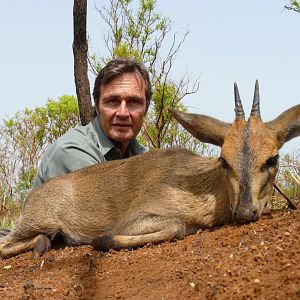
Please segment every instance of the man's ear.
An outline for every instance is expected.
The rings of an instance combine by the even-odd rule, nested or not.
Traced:
[[[100,115],[99,102],[97,102],[96,104],[95,102],[94,109],[94,115],[97,116],[95,115]]]
[[[93,106],[93,116],[95,117],[100,114],[98,112],[97,110],[97,107],[95,106]]]

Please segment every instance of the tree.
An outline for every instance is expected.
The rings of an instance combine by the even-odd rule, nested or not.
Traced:
[[[89,82],[88,75],[88,61],[87,57],[88,49],[88,45],[86,35],[87,2],[87,0],[74,0],[73,13],[74,39],[73,43],[74,65],[74,75],[75,79],[76,91],[77,96],[80,110],[80,117],[82,125],[86,125],[92,119],[94,110],[92,106],[91,99]]]
[[[292,10],[296,12],[300,13],[300,5],[299,1],[289,1],[290,3],[289,5],[285,5],[285,8],[289,10]]]
[[[190,79],[186,74],[177,80],[172,79],[171,75],[174,65],[175,60],[188,34],[187,29],[179,41],[176,34],[170,35],[172,22],[167,18],[162,16],[156,12],[156,0],[138,0],[139,5],[136,8],[132,0],[110,0],[108,5],[97,9],[101,17],[108,26],[108,30],[104,38],[108,53],[105,55],[98,55],[94,54],[89,57],[89,61],[92,70],[96,75],[102,67],[110,60],[117,57],[131,57],[141,62],[148,68],[154,90],[153,100],[143,126],[139,139],[150,148],[156,148],[173,146],[179,143],[195,151],[203,149],[203,144],[195,140],[172,119],[167,109],[169,107],[176,108],[180,110],[186,110],[185,106],[180,102],[185,96],[196,92],[198,88],[198,82],[196,81],[190,90]]]

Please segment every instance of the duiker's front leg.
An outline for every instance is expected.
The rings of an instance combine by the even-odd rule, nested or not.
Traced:
[[[36,236],[16,241],[11,240],[10,242],[9,237],[9,235],[5,240],[0,243],[0,255],[2,258],[6,258],[17,255],[21,253],[33,250],[33,258],[36,258],[42,255],[46,252],[51,248],[51,243],[48,237],[44,235],[40,234]]]
[[[155,244],[160,243],[164,241],[169,241],[181,238],[186,235],[186,226],[181,220],[177,219],[164,219],[160,217],[155,216],[151,217],[149,216],[132,223],[131,223],[129,227],[124,228],[124,235],[121,234],[117,235],[110,235],[102,236],[93,240],[92,245],[95,249],[105,251],[112,249],[118,250],[125,248],[135,248],[150,243]]]

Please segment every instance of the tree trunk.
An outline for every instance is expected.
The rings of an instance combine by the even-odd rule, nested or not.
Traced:
[[[87,60],[88,46],[86,35],[87,11],[87,0],[74,0],[73,13],[73,18],[74,38],[73,43],[74,65],[74,71],[76,91],[77,96],[79,105],[81,124],[85,125],[90,122],[93,116],[93,109],[91,101],[90,89],[88,75],[88,64]]]

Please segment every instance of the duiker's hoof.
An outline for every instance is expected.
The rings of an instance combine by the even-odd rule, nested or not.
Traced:
[[[113,240],[111,236],[100,236],[102,237],[95,238],[92,242],[91,244],[94,249],[100,251],[108,251],[111,249],[115,249]]]
[[[45,253],[49,250],[50,250],[51,246],[51,242],[50,242],[49,238],[44,235],[41,234],[36,237],[35,246],[33,250],[33,255],[31,256],[35,259],[39,257]]]

